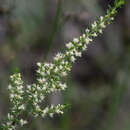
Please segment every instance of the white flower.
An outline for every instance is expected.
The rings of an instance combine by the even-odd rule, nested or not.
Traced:
[[[12,87],[10,84],[8,87],[9,91]]]
[[[112,22],[114,19],[114,17],[111,17]]]
[[[31,85],[27,85],[27,87],[30,91],[31,88]]]
[[[83,34],[82,38],[85,38],[86,36],[87,35]]]
[[[13,115],[12,116],[9,112],[8,115],[8,119],[12,120],[14,118]]]
[[[15,97],[15,95],[14,94],[10,94],[10,97],[11,99]]]
[[[74,62],[75,62],[76,58],[73,56],[71,56],[71,61]]]
[[[101,28],[99,31],[99,33],[101,33],[102,35],[103,32]]]
[[[101,16],[100,17],[101,22],[105,19],[103,18],[105,17]]]
[[[54,66],[55,65],[51,63],[50,65],[50,69],[53,69]]]
[[[97,34],[95,33],[92,35],[95,37],[97,37]]]
[[[67,76],[67,73],[66,72],[62,72],[62,76]]]
[[[22,126],[28,123],[27,122],[27,121],[22,119],[20,119],[20,125]]]
[[[78,45],[78,46],[82,46],[82,45],[81,41]]]
[[[92,38],[91,40],[88,36],[85,40],[86,44],[87,44],[92,41]]]
[[[41,73],[40,69],[39,69],[35,72],[40,73]]]
[[[58,72],[58,68],[57,66],[54,70],[55,74],[56,73]]]
[[[62,64],[61,66],[60,64],[59,69],[62,70],[63,68]]]
[[[67,45],[66,43],[66,47],[69,49],[73,47],[73,45],[70,41]]]
[[[42,79],[40,78],[41,79],[37,79],[39,83],[43,83]]]
[[[43,95],[40,96],[40,97],[42,101],[45,97]]]
[[[91,31],[88,29],[86,29],[85,32],[88,33]]]
[[[25,109],[25,105],[23,104],[17,108],[20,108],[18,109],[24,110]]]
[[[47,106],[43,111],[44,115],[45,114],[49,111],[49,108]]]
[[[41,67],[41,63],[39,62],[38,61],[37,66]]]
[[[75,55],[78,57],[81,57],[81,54],[83,53],[79,52],[76,51]]]
[[[86,50],[87,46],[86,44],[82,47],[83,51]]]
[[[41,91],[40,90],[42,89],[38,86],[37,85],[37,90]]]
[[[96,20],[92,25],[92,28],[96,28],[97,26]]]
[[[100,25],[102,28],[105,28],[106,26],[103,21]]]
[[[7,124],[9,127],[12,123],[13,122],[7,122]]]
[[[73,41],[74,43],[78,43],[79,41],[79,39],[78,38],[74,38]]]
[[[55,58],[55,60],[58,60],[62,58],[62,54],[60,53],[58,53]]]

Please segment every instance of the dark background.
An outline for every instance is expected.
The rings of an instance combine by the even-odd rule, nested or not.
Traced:
[[[29,124],[24,127],[23,130],[130,130],[130,43],[130,1],[127,0],[124,8],[120,9],[113,24],[109,25],[102,35],[95,39],[93,42],[83,54],[82,58],[78,58],[77,62],[73,64],[72,72],[67,79],[68,88],[66,92],[54,94],[49,97],[49,102],[54,104],[61,103],[67,103],[71,104],[70,109],[66,110],[63,116],[56,116],[52,119],[48,118],[35,120],[31,117],[29,117]],[[12,74],[18,69],[22,74],[25,83],[33,83],[36,77],[36,63],[39,61],[51,61],[54,55],[58,52],[63,50],[66,42],[70,41],[75,37],[80,36],[87,27],[91,23],[99,16],[104,15],[109,5],[113,5],[113,0],[18,0],[0,0],[0,120],[2,120],[7,114],[11,105],[9,102],[9,94],[7,90],[9,77]]]

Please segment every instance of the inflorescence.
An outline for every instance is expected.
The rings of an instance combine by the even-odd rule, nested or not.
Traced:
[[[73,41],[66,44],[66,50],[62,53],[57,53],[52,62],[53,63],[40,63],[42,62],[37,63],[38,68],[37,71],[37,75],[38,75],[36,83],[32,84],[33,85],[28,85],[24,88],[23,82],[21,78],[21,76],[18,72],[10,77],[11,81],[9,86],[8,87],[8,88],[10,92],[10,102],[11,102],[13,106],[10,113],[8,113],[7,121],[3,124],[2,125],[2,130],[15,130],[18,126],[22,126],[28,122],[20,117],[21,113],[25,111],[29,108],[29,113],[35,117],[39,116],[44,118],[47,114],[48,115],[52,118],[55,113],[58,114],[63,114],[63,109],[67,106],[58,104],[57,106],[52,105],[43,108],[41,104],[44,100],[47,94],[48,94],[59,91],[64,90],[68,87],[67,86],[63,79],[67,76],[70,71],[71,71],[72,65],[76,60],[77,58],[82,56],[82,52],[87,49],[88,44],[93,41],[93,38],[98,36],[98,35],[103,33],[103,29],[108,25],[114,20],[114,17],[117,12],[117,7],[113,7],[108,10],[106,15],[104,16],[100,16],[89,28],[85,30],[84,34],[78,38],[74,38]]]

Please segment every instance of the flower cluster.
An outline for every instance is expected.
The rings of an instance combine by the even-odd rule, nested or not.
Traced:
[[[2,126],[4,130],[15,130],[17,126],[17,125],[21,125],[22,126],[27,123],[27,121],[22,119],[18,119],[21,112],[25,109],[24,100],[23,95],[24,97],[24,93],[23,80],[22,82],[20,73],[19,73],[12,75],[10,78],[10,86],[9,84],[8,88],[10,92],[10,101],[11,101],[13,105],[12,109],[10,113],[8,113],[8,118],[6,124],[2,124],[4,125]]]
[[[66,106],[64,105],[60,105],[54,106],[43,108],[39,105],[44,99],[46,95],[46,94],[56,91],[64,90],[67,87],[66,84],[61,83],[61,81],[60,77],[56,76],[55,70],[54,68],[54,64],[52,64],[44,63],[46,64],[38,63],[37,64],[39,68],[37,71],[38,74],[37,83],[30,85],[27,86],[27,93],[29,102],[32,104],[32,110],[30,111],[35,117],[40,116],[44,117],[44,116],[48,114],[49,116],[50,114],[50,116],[54,114],[55,113],[60,114],[63,112],[59,112],[59,113],[56,111],[62,111],[62,109]],[[52,112],[52,108],[54,109]]]
[[[81,57],[84,50],[86,50],[87,46],[91,41],[92,43],[93,38],[97,36],[101,33],[103,32],[103,30],[106,26],[106,25],[110,24],[113,19],[114,21],[114,17],[113,16],[116,12],[117,11],[113,9],[109,14],[105,15],[105,17],[102,16],[96,21],[91,25],[90,29],[86,29],[84,34],[78,38],[74,38],[73,41],[66,44],[66,51],[62,53],[57,53],[52,62],[53,63],[37,63],[38,67],[37,73],[38,75],[37,84],[34,85],[36,86],[31,88],[33,89],[37,89],[37,97],[41,97],[39,96],[43,93],[49,93],[57,91],[65,90],[67,86],[66,85],[65,83],[62,83],[63,79],[63,77],[67,76],[70,71],[71,71],[72,65],[75,61],[76,61],[77,57]],[[29,91],[31,89],[30,85],[29,87]]]
[[[48,115],[51,117],[53,117],[54,114],[63,114],[63,109],[67,106],[58,104],[57,106],[51,105],[49,108],[48,106],[43,109],[43,110],[38,106],[36,106],[35,112],[34,110],[32,114],[34,115],[34,117],[38,117],[39,116],[43,118]]]
[[[86,50],[87,46],[91,41],[92,43],[93,38],[96,37],[103,32],[103,29],[114,20],[114,16],[116,12],[115,8],[114,8],[110,10],[112,11],[108,11],[107,15],[103,16],[100,16],[98,20],[93,23],[90,27],[91,28],[86,29],[84,34],[78,38],[74,38],[73,41],[66,44],[66,48],[65,52],[61,53],[57,53],[52,62],[53,63],[37,63],[38,68],[37,73],[38,76],[37,81],[35,84],[29,85],[27,87],[28,98],[32,105],[32,109],[33,108],[31,112],[34,116],[42,115],[43,118],[45,108],[44,110],[39,104],[43,101],[46,95],[46,94],[51,93],[58,91],[65,90],[67,87],[68,86],[64,83],[63,82],[64,77],[68,75],[68,74],[71,70],[72,66],[72,64],[76,61],[77,57],[81,57],[84,50]]]
[[[104,17],[100,16],[89,28],[85,30],[84,34],[78,38],[74,38],[73,41],[66,44],[66,49],[65,51],[61,53],[57,53],[52,62],[53,63],[37,63],[38,68],[37,71],[37,81],[31,85],[27,85],[26,91],[25,91],[23,86],[23,82],[21,79],[21,75],[18,73],[11,76],[11,83],[8,88],[10,92],[10,101],[12,102],[13,106],[12,110],[11,111],[8,115],[7,121],[6,123],[2,125],[2,130],[15,130],[18,125],[22,126],[27,123],[27,121],[22,119],[19,117],[21,113],[22,112],[29,108],[28,112],[29,112],[35,117],[39,116],[44,118],[47,114],[48,115],[52,118],[55,113],[58,114],[63,114],[63,109],[67,106],[63,105],[59,105],[55,106],[51,105],[50,107],[48,106],[44,108],[41,104],[44,100],[47,94],[48,94],[59,91],[65,90],[68,86],[64,83],[64,79],[68,74],[71,71],[72,65],[76,60],[77,58],[82,56],[82,52],[86,49],[89,43],[93,41],[93,38],[98,36],[98,35],[103,33],[103,29],[112,22],[117,11],[116,11],[118,6],[109,9]]]

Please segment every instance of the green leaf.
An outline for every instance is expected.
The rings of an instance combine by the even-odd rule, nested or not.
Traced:
[[[125,0],[115,0],[115,7],[118,8],[119,8],[125,4]]]

